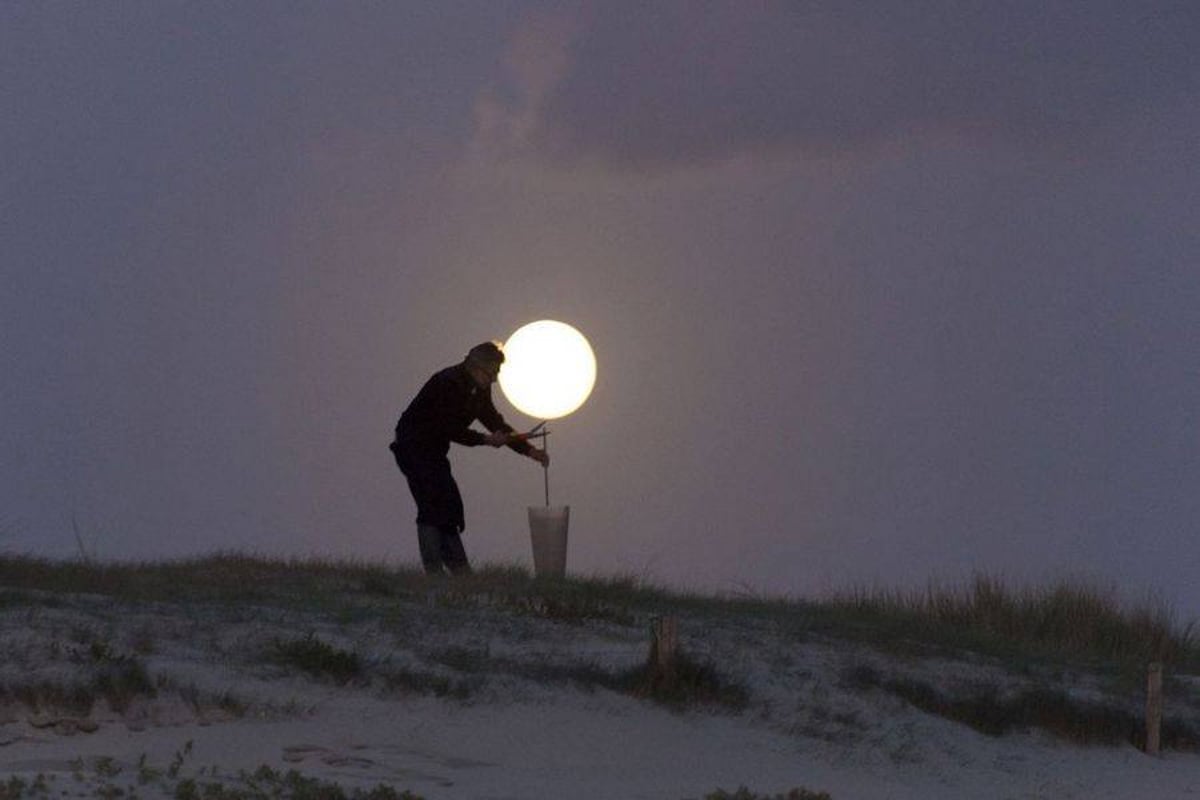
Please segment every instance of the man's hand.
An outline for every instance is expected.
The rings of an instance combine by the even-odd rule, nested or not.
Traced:
[[[545,450],[533,448],[526,454],[532,459],[539,462],[544,467],[548,467],[550,460],[548,453]]]
[[[509,443],[511,439],[511,433],[504,431],[494,431],[485,435],[484,439],[484,443],[492,447],[500,447]]]

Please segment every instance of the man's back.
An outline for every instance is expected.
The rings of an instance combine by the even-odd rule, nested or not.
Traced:
[[[468,446],[476,446],[482,443],[483,435],[468,426],[478,418],[491,430],[499,424],[498,416],[491,399],[490,387],[479,387],[462,364],[458,364],[444,369],[434,374],[425,384],[402,414],[396,426],[396,438],[399,443],[440,449],[444,452],[452,441]]]

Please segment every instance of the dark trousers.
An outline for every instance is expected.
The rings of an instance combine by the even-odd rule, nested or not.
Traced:
[[[417,525],[429,525],[459,533],[465,529],[465,517],[461,495],[452,474],[445,450],[395,442],[390,446],[397,465],[405,477],[418,510]]]
[[[405,477],[418,509],[417,524],[420,555],[426,574],[442,574],[446,570],[455,575],[469,574],[471,570],[460,535],[465,526],[462,500],[444,451],[394,442],[390,448],[400,469]]]

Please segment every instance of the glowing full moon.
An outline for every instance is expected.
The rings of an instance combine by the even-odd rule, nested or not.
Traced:
[[[542,320],[525,325],[514,332],[504,345],[505,360],[497,380],[505,396],[514,407],[532,417],[545,420],[563,417],[579,408],[593,390],[596,374],[596,360],[587,339],[571,325],[551,320]]]

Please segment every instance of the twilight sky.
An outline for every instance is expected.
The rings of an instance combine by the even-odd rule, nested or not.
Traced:
[[[552,425],[552,500],[572,505],[570,568],[712,590],[807,594],[860,585],[916,586],[985,571],[1023,581],[1080,575],[1118,584],[1134,599],[1156,592],[1186,617],[1200,615],[1200,11],[1196,2],[477,2],[0,4],[0,549],[59,556],[77,553],[76,535],[101,558],[169,557],[227,549],[416,562],[413,504],[386,448],[395,418],[427,377],[477,343],[547,316],[573,323],[591,339],[599,361],[598,387],[581,411]],[[475,561],[530,561],[525,506],[543,502],[541,469],[505,450],[455,448],[452,458],[467,501],[467,547]],[[518,428],[531,425],[496,392],[499,407]]]

